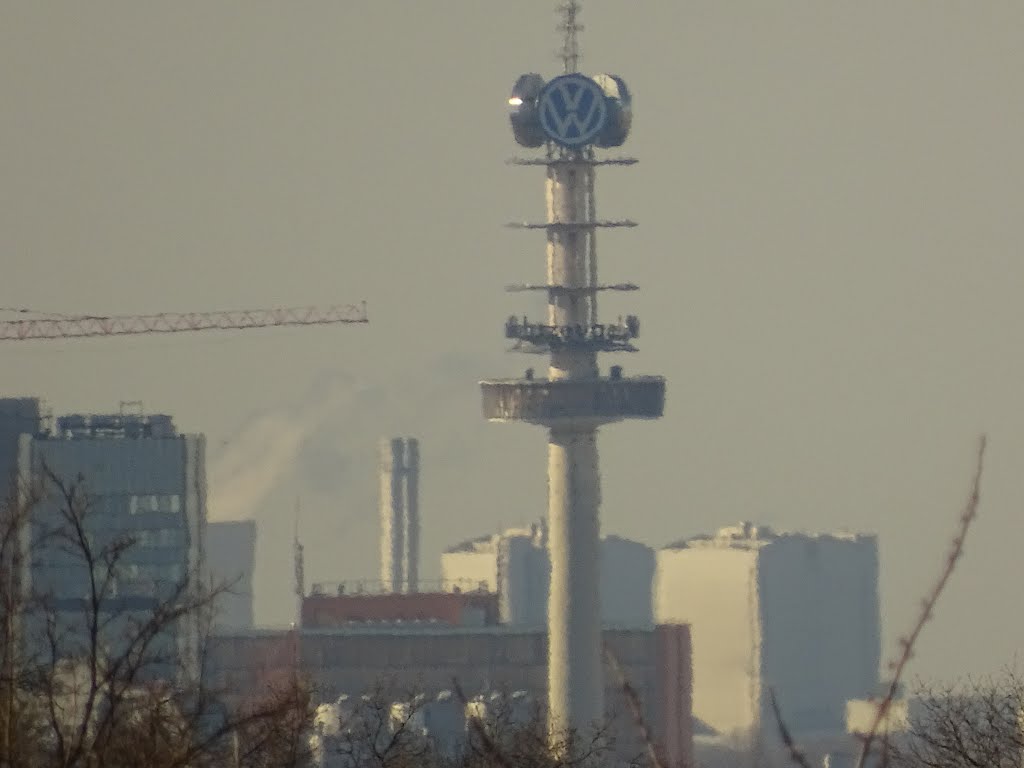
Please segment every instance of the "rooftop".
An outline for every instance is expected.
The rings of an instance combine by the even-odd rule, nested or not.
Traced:
[[[498,542],[503,538],[520,537],[529,538],[535,541],[538,545],[542,545],[546,539],[547,531],[547,522],[543,519],[526,527],[511,528],[497,534],[488,534],[465,540],[449,547],[444,550],[444,554],[465,553],[491,553],[495,552]]]
[[[170,415],[158,414],[126,413],[122,410],[119,414],[70,414],[57,417],[51,439],[115,439],[166,438],[177,437],[177,432]]]
[[[742,521],[735,525],[722,527],[712,534],[701,534],[688,538],[681,539],[666,545],[663,549],[709,548],[736,549],[756,549],[776,541],[787,539],[824,540],[858,542],[874,540],[874,534],[854,533],[844,531],[817,533],[786,531],[776,531],[769,526],[756,524],[749,521]]]

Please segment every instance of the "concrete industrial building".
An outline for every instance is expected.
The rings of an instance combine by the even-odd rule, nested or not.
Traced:
[[[419,548],[420,528],[419,505],[419,481],[420,465],[418,440],[414,438],[395,438],[382,441],[379,448],[380,488],[381,561],[380,576],[384,591],[396,593],[417,592],[419,587]]]
[[[550,560],[546,522],[542,520],[528,528],[514,528],[501,533],[469,540],[448,548],[441,556],[442,583],[453,585],[471,585],[497,594],[501,622],[512,626],[543,627],[547,620],[550,573]],[[601,538],[599,547],[600,613],[603,627],[648,628],[654,625],[652,597],[655,562],[654,550],[643,544],[614,536]]]
[[[48,472],[66,484],[78,484],[85,509],[84,526],[96,547],[128,534],[133,542],[119,557],[109,600],[109,609],[124,613],[149,610],[184,585],[203,583],[205,562],[204,544],[206,515],[205,439],[200,435],[179,435],[168,415],[78,414],[56,418],[53,430],[20,434],[17,464],[21,493],[42,490],[41,500],[33,505],[26,541],[31,541],[33,556],[26,564],[23,587],[48,596],[69,625],[78,623],[73,616],[82,610],[87,568],[81,557],[65,552],[43,535],[61,519],[61,501],[44,479]],[[173,640],[182,661],[195,663],[202,617],[195,613],[175,629]]]
[[[206,555],[208,581],[216,587],[225,586],[229,589],[218,597],[214,620],[215,626],[228,630],[242,630],[252,628],[254,623],[253,604],[254,600],[253,579],[257,530],[255,520],[208,522],[206,530]]]
[[[658,622],[686,622],[692,627],[694,648],[694,714],[719,741],[743,748],[776,741],[776,727],[768,699],[769,688],[774,689],[791,730],[802,737],[844,733],[847,701],[875,695],[879,681],[880,643],[877,539],[870,535],[777,533],[768,528],[743,523],[706,535],[680,541],[658,551],[655,596],[655,617]]]
[[[432,700],[458,683],[469,698],[495,691],[523,691],[541,705],[546,701],[548,652],[545,631],[497,627],[405,627],[364,625],[334,630],[260,630],[214,636],[208,659],[211,685],[242,698],[264,692],[267,682],[289,678],[299,670],[316,686],[319,701],[331,702],[346,696],[352,699],[383,684],[384,693],[400,700],[414,690]],[[692,765],[691,659],[689,629],[685,626],[661,626],[646,630],[604,630],[602,639],[620,664],[639,701],[664,765]],[[610,673],[604,683],[603,699],[619,749],[630,758],[644,751],[621,681]]]

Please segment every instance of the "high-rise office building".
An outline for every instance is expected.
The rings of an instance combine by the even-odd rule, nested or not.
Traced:
[[[22,568],[23,590],[46,600],[65,627],[65,648],[73,656],[85,640],[75,641],[89,611],[93,579],[81,546],[63,545],[60,532],[79,524],[92,553],[118,551],[112,562],[94,562],[91,571],[104,583],[99,611],[111,618],[105,642],[109,653],[116,653],[120,622],[130,622],[135,617],[151,615],[156,606],[192,597],[204,582],[206,509],[205,437],[178,434],[169,415],[108,414],[77,414],[56,418],[53,430],[21,434],[17,463],[22,497],[33,496],[25,543],[31,551]],[[202,611],[192,611],[162,632],[158,642],[176,647],[174,659],[191,665],[197,662],[199,631],[205,617]],[[68,518],[73,508],[75,523]]]

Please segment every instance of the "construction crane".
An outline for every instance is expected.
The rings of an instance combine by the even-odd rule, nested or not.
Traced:
[[[38,315],[30,318],[11,320],[0,320],[0,341],[18,341],[146,334],[162,334],[216,330],[231,330],[289,326],[325,325],[345,323],[368,323],[366,302],[356,305],[338,305],[327,307],[303,307],[187,313],[165,313],[145,315],[115,315],[105,316],[52,314],[21,308],[0,308],[0,312]]]

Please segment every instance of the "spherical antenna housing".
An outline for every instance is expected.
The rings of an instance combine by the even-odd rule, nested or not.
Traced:
[[[604,93],[607,107],[607,117],[605,127],[594,142],[596,146],[603,148],[617,147],[622,145],[628,136],[632,120],[632,113],[631,94],[623,79],[613,74],[597,74],[592,77]]]
[[[529,73],[518,76],[508,100],[510,121],[516,142],[522,146],[532,148],[543,146],[547,140],[541,127],[538,115],[537,101],[545,82],[539,74]]]

